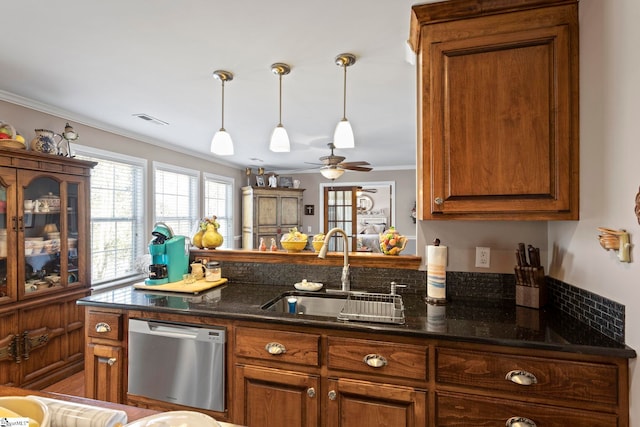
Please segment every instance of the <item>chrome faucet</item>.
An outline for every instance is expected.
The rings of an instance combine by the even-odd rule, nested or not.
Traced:
[[[326,256],[330,239],[336,232],[342,234],[344,241],[344,263],[341,278],[341,292],[350,292],[349,266],[348,243],[348,237],[345,231],[339,228],[333,228],[326,234],[324,242],[319,252],[318,257],[324,259]]]

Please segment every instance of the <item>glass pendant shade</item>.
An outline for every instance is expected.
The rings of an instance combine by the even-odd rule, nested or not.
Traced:
[[[354,148],[354,136],[351,125],[347,119],[345,118],[339,121],[334,132],[334,137],[333,142],[336,148]]]
[[[323,177],[328,178],[326,179],[334,180],[339,178],[343,175],[344,171],[345,170],[333,167],[323,167],[320,171]]]
[[[210,151],[215,154],[220,156],[233,155],[234,151],[233,143],[230,134],[222,128],[217,132],[216,132],[211,142]]]
[[[270,145],[270,150],[274,152],[290,152],[290,143],[287,131],[282,124],[278,124],[274,129],[271,136]]]

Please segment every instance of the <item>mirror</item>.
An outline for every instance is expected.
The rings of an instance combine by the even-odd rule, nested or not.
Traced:
[[[374,201],[369,195],[363,194],[358,194],[356,197],[356,203],[357,213],[360,214],[368,213],[372,209],[374,205]]]

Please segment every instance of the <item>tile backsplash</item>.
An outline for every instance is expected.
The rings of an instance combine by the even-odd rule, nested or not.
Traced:
[[[547,283],[549,295],[549,306],[562,311],[617,342],[624,343],[625,309],[623,305],[553,278],[547,277]],[[253,263],[225,261],[221,263],[223,275],[231,280],[244,283],[278,285],[291,285],[304,279],[310,281],[324,283],[326,287],[339,289],[342,267],[314,265]],[[447,299],[506,300],[515,300],[515,274],[463,272],[451,272],[447,271]],[[388,292],[392,281],[408,285],[401,293],[409,293],[421,296],[426,296],[426,271],[355,267],[350,269],[351,277],[351,289],[372,292]]]

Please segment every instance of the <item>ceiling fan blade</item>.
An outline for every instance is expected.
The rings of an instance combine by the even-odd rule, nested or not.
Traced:
[[[366,161],[355,161],[353,162],[343,162],[339,164],[343,166],[345,165],[356,166],[366,166],[370,165],[370,163]]]
[[[348,165],[342,164],[341,164],[337,166],[343,169],[357,171],[367,172],[372,170],[372,168],[370,167],[361,166],[346,164]]]

